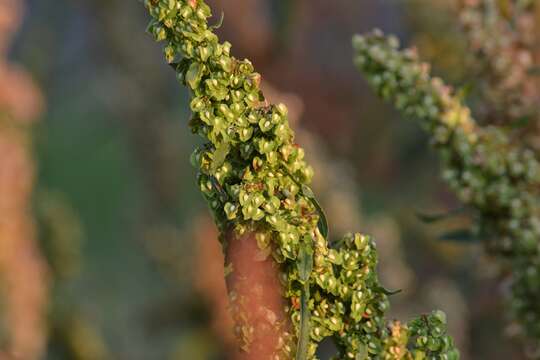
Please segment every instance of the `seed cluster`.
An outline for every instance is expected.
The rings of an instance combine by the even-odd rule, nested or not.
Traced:
[[[199,172],[198,181],[201,191],[212,210],[225,247],[248,234],[254,234],[262,260],[271,259],[279,266],[284,297],[288,300],[284,310],[292,324],[292,331],[268,311],[259,311],[268,315],[269,322],[281,336],[272,359],[314,359],[318,343],[327,337],[333,337],[340,351],[338,359],[457,359],[459,355],[450,338],[446,335],[444,318],[438,313],[423,317],[407,326],[387,325],[383,316],[388,307],[388,292],[379,283],[376,272],[377,256],[374,241],[369,237],[361,234],[347,235],[331,248],[327,240],[327,226],[324,214],[308,185],[313,175],[313,169],[304,161],[304,150],[294,142],[294,135],[289,125],[285,105],[268,105],[259,87],[261,79],[249,60],[239,60],[231,56],[229,42],[220,43],[207,21],[211,14],[210,8],[201,0],[146,0],[145,3],[153,19],[148,29],[158,41],[166,41],[165,58],[175,69],[181,82],[191,90],[192,98],[190,105],[193,114],[190,125],[193,132],[200,135],[206,142],[193,153],[192,162]],[[250,353],[255,330],[247,319],[245,304],[249,302],[230,287],[231,306],[242,348]],[[307,344],[303,344],[303,337],[307,335]],[[234,262],[230,267],[234,272]]]
[[[393,37],[386,37],[378,30],[366,36],[356,36],[353,41],[356,52],[356,63],[371,84],[384,99],[392,101],[406,116],[417,119],[430,136],[432,144],[439,152],[443,167],[443,176],[462,202],[477,209],[479,217],[478,232],[485,240],[488,251],[498,256],[510,267],[512,275],[512,292],[511,307],[515,318],[537,348],[540,343],[540,165],[533,151],[512,141],[503,127],[477,125],[471,116],[470,111],[440,78],[431,78],[428,65],[420,62],[415,51],[410,49],[400,51],[397,39]]]

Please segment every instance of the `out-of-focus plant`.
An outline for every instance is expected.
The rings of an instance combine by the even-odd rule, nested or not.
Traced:
[[[507,125],[519,128],[518,135],[527,137],[527,143],[535,148],[540,149],[539,133],[540,111],[538,107],[540,100],[540,77],[534,74],[540,64],[540,40],[537,13],[540,8],[538,1],[523,1],[461,0],[459,14],[468,42],[468,47],[472,50],[474,69],[477,76],[475,78],[480,80],[479,93],[482,101],[478,120],[486,123]]]
[[[34,163],[32,157],[32,150],[30,128],[42,110],[42,101],[41,94],[27,74],[23,70],[7,61],[7,54],[12,36],[20,24],[23,2],[14,0],[0,1],[0,282],[1,300],[0,319],[3,330],[0,342],[0,358],[13,357],[31,360],[38,359],[43,355],[46,342],[46,315],[48,300],[48,286],[47,267],[41,256],[36,241],[34,222],[30,209],[30,201],[34,180]]]
[[[461,82],[466,84],[466,90],[477,121],[482,124],[504,125],[513,128],[516,137],[526,136],[527,144],[537,149],[539,145],[538,110],[537,104],[540,99],[540,78],[538,74],[540,63],[540,7],[538,1],[486,0],[443,0],[436,2],[425,0],[407,0],[411,23],[415,32],[413,40],[425,60],[432,63],[435,71],[442,69],[449,82]]]
[[[431,64],[434,72],[444,74],[445,79],[451,83],[456,83],[463,79],[467,79],[470,74],[468,59],[469,52],[463,31],[460,31],[460,25],[457,20],[457,0],[442,0],[435,2],[427,0],[406,0],[404,10],[407,27],[410,32],[410,42],[414,43],[419,53],[425,61]]]
[[[51,297],[48,321],[49,332],[48,347],[48,355],[77,360],[104,360],[110,358],[107,347],[100,332],[73,300],[68,288],[77,279],[81,265],[81,247],[83,231],[79,219],[67,200],[61,193],[50,191],[40,191],[35,200],[41,246],[49,264],[51,283]]]
[[[41,190],[36,197],[35,204],[43,252],[47,259],[53,278],[57,281],[67,281],[72,279],[79,274],[81,263],[81,254],[82,228],[74,210],[70,207],[68,202],[61,193]]]
[[[43,101],[40,92],[26,73],[18,67],[7,62],[7,53],[12,35],[20,23],[23,2],[16,0],[0,1],[0,179],[0,265],[1,316],[3,331],[0,346],[0,358],[35,360],[43,358],[51,348],[63,344],[62,354],[71,359],[106,359],[101,338],[90,323],[77,311],[68,310],[66,294],[60,291],[61,284],[76,275],[79,264],[79,249],[80,229],[78,221],[74,213],[59,196],[45,191],[34,199],[37,210],[36,220],[32,214],[32,198],[35,166],[32,157],[32,125],[42,111]],[[43,248],[46,258],[40,254]]]
[[[191,157],[199,172],[199,185],[213,212],[225,250],[228,271],[227,280],[236,328],[243,349],[254,358],[314,358],[318,343],[328,337],[333,337],[340,351],[340,358],[363,359],[378,357],[388,359],[438,358],[455,360],[459,355],[445,331],[445,316],[439,312],[422,316],[406,325],[397,322],[385,323],[384,314],[388,307],[388,292],[379,283],[375,269],[377,258],[374,242],[367,235],[347,235],[334,245],[327,242],[328,228],[324,214],[308,185],[314,173],[304,160],[304,151],[296,144],[287,120],[287,107],[267,103],[259,87],[261,78],[248,60],[241,61],[230,56],[230,43],[220,43],[207,21],[211,14],[210,8],[201,0],[146,0],[145,4],[153,18],[149,29],[158,41],[166,41],[165,57],[178,74],[180,80],[193,91],[191,130],[207,140]],[[280,295],[286,299],[284,304],[279,299]]]
[[[511,273],[511,309],[515,318],[533,343],[533,355],[537,357],[540,334],[540,248],[538,240],[540,236],[540,166],[535,152],[522,143],[516,142],[506,128],[494,126],[481,126],[474,121],[470,110],[441,79],[431,77],[428,64],[420,62],[415,51],[411,49],[400,51],[398,39],[391,37],[385,37],[379,30],[369,35],[355,37],[353,43],[356,50],[356,63],[366,76],[369,82],[383,98],[391,101],[407,116],[417,119],[430,136],[432,144],[439,152],[443,165],[443,176],[462,202],[477,210],[478,222],[473,234],[465,233],[460,235],[472,235],[484,239],[487,250],[501,259]]]

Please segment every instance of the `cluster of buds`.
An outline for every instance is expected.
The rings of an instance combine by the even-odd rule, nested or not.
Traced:
[[[540,148],[539,134],[540,114],[538,107],[540,100],[540,77],[532,75],[540,61],[538,26],[537,13],[540,9],[536,1],[516,1],[462,0],[460,6],[460,19],[467,36],[468,44],[474,55],[474,65],[481,81],[482,115],[480,120],[490,123],[509,125],[528,122],[522,133],[527,134],[529,144]]]
[[[193,114],[190,124],[192,130],[206,141],[193,153],[192,162],[199,172],[198,181],[202,193],[211,208],[225,248],[233,248],[241,241],[256,241],[258,261],[272,261],[279,270],[283,296],[286,300],[283,311],[291,325],[287,326],[271,309],[249,309],[250,299],[242,297],[240,289],[229,288],[232,307],[242,348],[248,352],[256,352],[257,348],[252,346],[257,328],[250,324],[251,313],[263,314],[280,336],[273,350],[272,359],[315,359],[318,343],[330,336],[339,345],[339,359],[366,359],[373,358],[396,359],[457,359],[459,355],[445,329],[441,316],[427,316],[395,331],[395,326],[388,327],[384,319],[389,292],[380,285],[376,272],[377,256],[374,243],[369,237],[359,234],[347,236],[333,247],[329,246],[326,219],[309,185],[314,170],[304,161],[304,150],[295,143],[286,106],[268,104],[260,88],[260,75],[256,73],[250,61],[237,59],[230,55],[230,43],[220,43],[207,20],[211,15],[210,8],[201,0],[146,0],[145,4],[153,19],[148,29],[158,41],[165,41],[165,57],[176,71],[181,82],[190,89],[192,96],[190,106]],[[233,273],[243,266],[232,261],[227,266]],[[266,354],[251,353],[258,358],[265,358]],[[258,284],[250,284],[255,292]]]
[[[488,250],[510,265],[512,276],[512,294],[511,305],[515,318],[536,345],[540,344],[540,164],[535,153],[527,147],[512,141],[503,127],[489,126],[480,126],[472,119],[470,111],[441,79],[431,77],[428,65],[420,62],[414,49],[399,50],[399,41],[393,37],[386,37],[378,30],[367,36],[356,36],[353,41],[356,52],[355,62],[381,97],[392,102],[408,117],[417,119],[430,136],[432,144],[439,152],[443,168],[443,176],[462,202],[477,210],[479,217],[479,234],[485,238]]]

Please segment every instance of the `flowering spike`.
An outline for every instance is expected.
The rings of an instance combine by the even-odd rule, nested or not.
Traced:
[[[540,351],[540,165],[537,155],[531,149],[511,141],[509,134],[503,128],[492,126],[480,127],[471,116],[471,112],[442,80],[431,76],[428,65],[419,61],[418,56],[413,49],[397,50],[395,41],[378,32],[364,36],[356,35],[352,42],[356,51],[355,62],[379,95],[392,102],[405,115],[418,121],[431,137],[431,142],[438,151],[442,160],[443,176],[462,202],[478,211],[480,232],[490,241],[487,249],[512,266],[512,291],[510,305],[515,318]]]
[[[304,159],[304,151],[294,143],[294,134],[288,123],[286,106],[282,105],[268,105],[260,89],[260,77],[249,60],[238,60],[230,55],[230,43],[220,43],[207,21],[211,14],[208,6],[201,0],[146,0],[145,4],[158,26],[166,27],[167,61],[181,56],[181,66],[173,67],[192,94],[191,108],[193,116],[189,126],[206,141],[192,157],[192,161],[198,169],[200,189],[210,206],[227,248],[242,246],[241,242],[253,242],[263,254],[271,253],[272,267],[279,269],[286,304],[282,307],[287,320],[266,308],[250,309],[251,300],[237,290],[241,287],[259,288],[259,284],[237,282],[228,288],[241,349],[261,359],[314,359],[318,344],[326,337],[333,337],[339,349],[339,359],[417,359],[424,358],[457,359],[457,353],[440,317],[426,316],[422,317],[437,326],[432,329],[419,320],[392,332],[387,328],[384,314],[388,306],[388,298],[376,275],[377,257],[374,240],[359,234],[346,237],[339,248],[330,250],[327,238],[328,228],[324,214],[308,186],[313,172]],[[273,334],[279,334],[272,354],[258,353],[257,340],[270,327]],[[241,271],[245,258],[231,259],[232,272]],[[252,323],[254,312],[267,320],[262,326]]]

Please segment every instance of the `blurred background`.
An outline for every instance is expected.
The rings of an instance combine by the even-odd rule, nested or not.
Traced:
[[[0,295],[0,350],[16,352],[21,360],[62,359],[233,359],[235,351],[226,309],[222,259],[213,224],[197,187],[189,156],[198,139],[189,132],[187,94],[163,59],[161,48],[145,31],[149,19],[141,2],[132,0],[0,0],[1,35],[0,108],[11,114],[3,123],[12,121],[24,136],[10,137],[14,153],[21,152],[24,166],[13,165],[12,184],[29,183],[21,195],[21,226],[33,229],[26,237],[32,262],[43,275],[30,279],[7,265],[0,267],[4,281]],[[288,104],[297,136],[317,174],[314,186],[328,215],[332,236],[338,237],[351,230],[374,234],[380,253],[380,275],[386,288],[403,290],[392,298],[391,316],[405,320],[434,308],[445,310],[463,359],[522,359],[517,346],[504,336],[508,331],[494,267],[477,243],[439,240],[444,233],[470,225],[468,213],[433,225],[421,220],[418,214],[445,213],[460,206],[439,177],[437,159],[428,148],[427,138],[415,124],[401,118],[372,94],[352,63],[351,35],[378,27],[398,35],[404,43],[417,45],[422,56],[433,63],[434,71],[458,87],[466,83],[469,74],[465,58],[465,43],[451,0],[333,0],[211,0],[216,22],[223,10],[224,24],[218,31],[222,39],[232,42],[236,57],[249,57],[262,75],[268,98]],[[16,284],[39,282],[42,290],[27,296]],[[14,251],[2,262],[20,262]],[[15,196],[11,186],[0,191],[6,197]],[[21,326],[18,336],[12,334],[14,320]],[[17,295],[36,301],[16,302]],[[16,303],[20,317],[12,316]],[[14,237],[2,230],[2,236]]]

